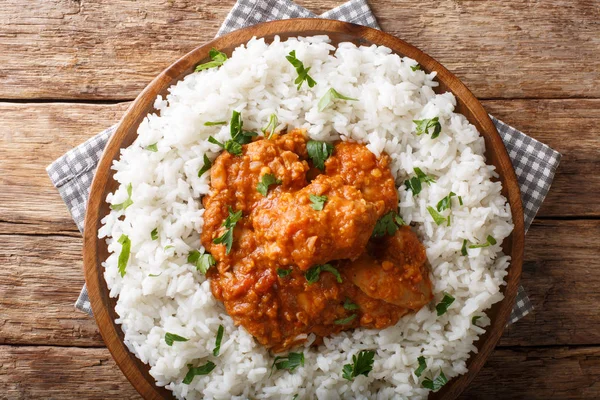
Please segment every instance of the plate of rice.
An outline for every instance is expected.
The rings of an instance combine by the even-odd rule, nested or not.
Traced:
[[[374,29],[332,20],[303,19],[268,22],[228,34],[193,50],[161,73],[132,103],[105,149],[92,185],[85,222],[84,269],[93,312],[107,347],[130,382],[145,398],[210,399],[397,399],[456,398],[477,374],[501,336],[513,306],[520,276],[523,252],[523,213],[516,176],[502,140],[481,104],[455,76],[426,54],[397,38]]]

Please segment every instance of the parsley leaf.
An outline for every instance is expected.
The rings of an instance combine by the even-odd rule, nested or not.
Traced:
[[[162,272],[158,274],[150,274],[147,276],[152,277],[158,277],[163,274],[162,273]]]
[[[463,242],[462,246],[461,251],[462,256],[466,256],[468,255],[467,248],[467,241],[466,238]]]
[[[123,278],[126,272],[126,268],[130,255],[131,246],[131,242],[128,236],[123,233],[118,240],[118,243],[122,244],[122,248],[118,258],[118,271]]]
[[[390,211],[378,220],[373,231],[372,236],[374,238],[382,237],[387,234],[390,235],[394,235],[399,228],[398,227],[406,224],[396,211]]]
[[[461,206],[463,206],[463,201],[461,196],[458,196],[459,204]]]
[[[242,217],[242,212],[241,210],[234,213],[230,206],[229,209],[229,215],[222,224],[226,229],[225,233],[217,238],[213,239],[213,243],[218,244],[226,244],[226,254],[228,254],[231,250],[233,242],[233,232],[236,224]]]
[[[302,62],[296,58],[295,50],[290,52],[286,59],[293,65],[297,72],[298,76],[295,80],[294,83],[298,85],[296,90],[300,90],[303,82],[306,81],[309,87],[312,88],[317,84],[311,76],[307,75],[311,68],[305,68]]]
[[[336,91],[334,88],[330,88],[320,100],[318,104],[318,111],[321,112],[325,109],[336,99],[346,100],[351,101],[358,101],[358,99],[345,96]]]
[[[429,130],[433,127],[433,132],[430,138],[434,139],[438,137],[441,131],[441,125],[439,122],[439,117],[435,117],[430,119],[414,120],[413,121],[416,125],[416,135],[426,134],[430,134]]]
[[[282,182],[282,180],[276,178],[275,175],[271,174],[265,174],[261,177],[261,181],[257,184],[257,191],[266,197],[268,192],[269,186],[274,185],[280,185]]]
[[[323,210],[325,202],[328,200],[328,197],[325,195],[320,196],[311,194],[310,193],[309,198],[311,202],[311,206],[314,210],[319,211]]]
[[[359,306],[354,303],[348,298],[346,298],[344,303],[343,305],[344,309],[349,310],[354,310],[359,309]]]
[[[132,185],[130,182],[127,186],[126,190],[127,190],[128,197],[124,202],[117,204],[113,204],[109,207],[113,210],[124,210],[128,208],[129,206],[133,204],[133,202],[131,198],[132,192]]]
[[[189,339],[186,338],[172,333],[167,332],[165,335],[165,341],[168,346],[172,346],[175,341],[181,342],[185,342],[189,340]]]
[[[427,368],[425,357],[421,356],[417,358],[419,365],[419,366],[414,372],[414,374],[418,377],[420,377],[425,369]]]
[[[204,126],[212,126],[225,125],[228,123],[225,121],[208,121],[204,123]]]
[[[193,380],[195,376],[207,375],[217,366],[213,362],[209,361],[205,365],[198,367],[193,367],[193,364],[189,364],[187,365],[189,369],[188,372],[182,382],[182,383],[186,384],[190,384]]]
[[[437,212],[433,207],[429,206],[427,206],[427,209],[432,217],[434,221],[437,225],[439,225],[447,221],[447,219]]]
[[[277,268],[277,275],[282,278],[286,277],[291,274],[293,270],[291,268],[289,269],[283,269],[279,268],[278,270]]]
[[[215,67],[221,66],[228,58],[226,54],[221,52],[214,48],[209,51],[209,55],[212,61],[202,64],[198,65],[195,69],[196,72]]]
[[[353,355],[352,360],[352,364],[347,364],[343,366],[343,372],[342,377],[350,381],[355,377],[362,375],[367,376],[373,367],[375,351],[361,350],[357,355]]]
[[[148,145],[145,149],[152,152],[156,152],[158,151],[157,147],[157,143],[153,143],[153,144]]]
[[[286,356],[279,356],[275,358],[271,369],[275,368],[279,370],[285,369],[292,373],[296,368],[300,366],[304,366],[305,357],[303,353],[297,353],[291,352]]]
[[[481,318],[481,316],[473,316],[472,319],[472,324],[475,325],[476,325],[477,320]]]
[[[201,177],[205,172],[209,171],[212,166],[212,162],[211,161],[205,153],[204,156],[204,164],[198,173],[198,177]]]
[[[195,265],[196,269],[205,275],[209,268],[215,265],[216,261],[212,255],[207,253],[201,253],[197,250],[193,250],[193,251],[189,253],[187,260],[188,263]]]
[[[442,211],[451,207],[452,203],[451,202],[451,197],[457,195],[453,192],[450,192],[447,196],[443,198],[438,202],[436,207],[438,211]]]
[[[412,191],[413,195],[417,195],[421,192],[422,188],[422,181],[428,184],[435,183],[435,179],[427,175],[419,168],[415,166],[414,171],[416,176],[409,179],[405,181],[405,185],[407,189]]]
[[[421,70],[421,66],[418,64],[415,65],[410,67],[412,71],[414,71]]]
[[[321,272],[330,272],[335,276],[338,283],[342,283],[343,281],[341,276],[339,272],[332,265],[328,264],[323,264],[321,265],[316,265],[312,267],[305,273],[305,277],[309,284],[312,284],[318,281],[320,276]]]
[[[230,130],[231,138],[224,143],[220,142],[211,136],[207,139],[211,143],[216,144],[230,153],[238,156],[242,154],[243,150],[242,145],[245,144],[250,143],[252,137],[257,136],[257,133],[243,130],[243,122],[240,113],[234,110],[232,113],[232,117],[230,121]]]
[[[307,152],[313,163],[316,168],[323,170],[325,161],[332,155],[334,148],[332,144],[325,142],[309,140],[307,143]]]
[[[151,239],[153,240],[157,240],[158,238],[158,228],[156,228],[151,231]]]
[[[483,248],[491,246],[489,245],[494,245],[498,242],[490,235],[489,236],[488,234],[486,243],[473,245],[467,246],[470,248],[468,249]]]
[[[356,314],[353,314],[348,317],[340,319],[334,321],[334,324],[339,325],[345,325],[353,321],[357,316]]]
[[[224,328],[223,325],[220,325],[218,329],[218,330],[215,343],[215,347],[213,351],[213,354],[215,357],[219,355],[220,351],[220,348],[224,332]]]
[[[455,300],[455,298],[450,295],[444,292],[444,296],[441,302],[436,305],[436,307],[437,315],[440,316],[446,313],[448,308]]]
[[[275,130],[279,124],[278,118],[276,114],[271,114],[269,118],[269,122],[268,123],[262,130],[263,134],[266,134],[268,131],[267,139],[270,139],[275,132]]]
[[[424,387],[431,390],[436,391],[438,390],[445,385],[448,381],[443,372],[444,371],[440,371],[440,375],[437,377],[432,381],[431,379],[427,378],[423,380],[422,385]]]

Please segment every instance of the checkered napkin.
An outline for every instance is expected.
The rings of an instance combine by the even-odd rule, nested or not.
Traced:
[[[561,156],[558,152],[493,117],[492,120],[504,141],[519,181],[524,209],[525,229],[529,228],[549,189]],[[93,137],[86,142],[71,150],[47,167],[47,171],[53,183],[60,193],[80,231],[83,231],[83,227],[87,198],[94,173],[104,148],[118,125],[115,125]],[[219,30],[217,36],[262,22],[280,19],[299,18],[322,18],[342,20],[379,29],[377,22],[365,0],[352,0],[319,16],[288,0],[239,0],[232,9]],[[533,308],[523,288],[519,287],[515,305],[509,320],[509,324],[517,321],[529,313]],[[91,315],[92,311],[85,285],[76,303],[77,308]]]

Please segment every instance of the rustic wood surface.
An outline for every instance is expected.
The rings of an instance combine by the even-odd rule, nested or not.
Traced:
[[[0,398],[139,398],[108,355],[93,321],[72,308],[82,282],[81,237],[43,168],[62,153],[118,120],[128,104],[151,79],[174,60],[213,36],[234,0],[161,1],[33,0],[27,3],[8,0],[0,3],[0,242],[0,389]],[[522,280],[536,308],[533,314],[507,329],[496,351],[463,397],[479,399],[517,398],[538,399],[577,399],[600,398],[600,259],[600,127],[600,3],[594,0],[567,1],[563,0],[483,2],[479,1],[415,1],[371,0],[371,4],[383,29],[421,48],[451,70],[482,100],[489,112],[560,151],[563,156],[553,187],[527,237]],[[342,2],[329,0],[298,1],[318,14]]]

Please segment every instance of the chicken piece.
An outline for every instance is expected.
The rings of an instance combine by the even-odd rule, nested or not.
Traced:
[[[345,184],[341,178],[320,175],[308,185],[295,193],[281,193],[277,196],[265,198],[258,204],[255,211],[251,216],[257,242],[262,243],[265,256],[271,260],[277,260],[282,265],[297,265],[302,270],[306,270],[315,265],[338,259],[356,259],[364,250],[378,218],[377,208],[373,203],[365,201],[361,193],[355,188]],[[315,210],[311,204],[310,195],[327,196],[322,210]]]
[[[374,246],[373,252],[381,254],[376,258],[365,252],[361,257],[354,261],[346,263],[340,267],[344,274],[348,278],[368,296],[411,310],[417,310],[432,300],[433,296],[425,249],[416,236],[407,225],[399,228],[394,236],[388,236]]]

